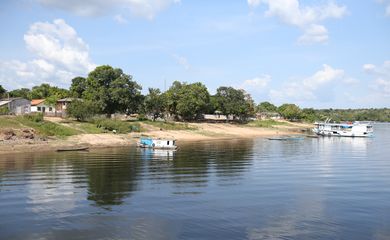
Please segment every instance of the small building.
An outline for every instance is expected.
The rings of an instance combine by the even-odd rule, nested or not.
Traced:
[[[66,109],[69,104],[75,99],[72,98],[63,98],[65,99],[60,99],[57,101],[56,108],[57,112],[66,112]]]
[[[34,99],[32,100],[31,101],[31,113],[42,113],[47,116],[55,116],[56,114],[56,110],[54,106],[45,102],[45,99]]]
[[[29,114],[31,110],[31,105],[29,100],[21,98],[9,98],[7,99],[1,99],[0,102],[0,115],[1,113],[5,114],[9,114],[18,115]]]

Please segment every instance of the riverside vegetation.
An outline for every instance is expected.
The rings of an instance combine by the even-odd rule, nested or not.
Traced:
[[[318,110],[311,108],[303,108],[291,103],[285,103],[278,107],[269,102],[262,102],[256,105],[251,96],[243,90],[224,86],[219,87],[214,95],[210,94],[205,85],[199,82],[189,83],[175,81],[167,91],[163,92],[155,88],[149,88],[146,95],[141,94],[142,87],[130,75],[126,74],[120,69],[106,65],[98,67],[89,73],[87,77],[75,77],[69,89],[64,89],[44,83],[31,89],[25,88],[8,91],[0,85],[0,98],[8,97],[20,97],[28,99],[45,99],[46,103],[53,104],[59,99],[69,97],[75,99],[67,108],[68,116],[78,121],[68,119],[57,122],[45,121],[41,114],[29,116],[1,116],[0,131],[10,133],[9,129],[21,131],[26,128],[33,129],[35,134],[44,137],[57,137],[62,138],[82,133],[93,134],[114,131],[118,133],[141,132],[149,128],[154,128],[162,130],[196,130],[196,126],[187,124],[190,122],[196,122],[202,118],[203,114],[215,114],[228,116],[233,121],[248,127],[273,128],[282,125],[288,125],[287,122],[264,120],[248,121],[249,117],[253,117],[258,113],[269,113],[278,114],[287,120],[293,121],[310,122],[331,118],[336,121],[370,120],[375,121],[390,121],[390,109],[324,109]],[[138,120],[122,121],[111,119],[112,114],[137,114]],[[8,109],[0,108],[0,113],[6,114]]]

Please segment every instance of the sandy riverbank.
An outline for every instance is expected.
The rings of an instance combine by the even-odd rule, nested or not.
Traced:
[[[252,127],[244,125],[223,123],[191,123],[188,125],[194,129],[190,130],[161,130],[155,127],[149,126],[146,131],[141,133],[119,134],[106,133],[98,134],[81,134],[72,136],[64,139],[29,140],[7,141],[0,142],[0,153],[33,152],[55,151],[59,148],[81,146],[87,146],[91,148],[101,148],[127,146],[135,145],[140,136],[146,136],[160,138],[172,138],[176,139],[179,146],[181,141],[197,141],[217,139],[228,139],[266,137],[281,135],[301,134],[304,129],[310,128],[310,125],[304,124],[293,124],[285,125],[269,128],[264,128]]]

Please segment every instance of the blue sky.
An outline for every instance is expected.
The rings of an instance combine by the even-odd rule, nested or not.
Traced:
[[[269,101],[277,105],[288,102],[297,104],[302,107],[333,108],[390,107],[390,0],[347,1],[337,0],[300,1],[296,0],[246,0],[206,1],[184,0],[88,0],[84,1],[70,0],[22,0],[18,1],[4,0],[0,4],[0,28],[2,35],[0,42],[0,84],[9,90],[22,87],[30,87],[45,82],[63,87],[69,87],[73,77],[84,76],[96,66],[106,64],[123,69],[125,73],[131,74],[146,92],[148,87],[168,88],[174,80],[190,82],[203,82],[212,94],[220,86],[231,86],[243,89],[250,93],[256,102]]]

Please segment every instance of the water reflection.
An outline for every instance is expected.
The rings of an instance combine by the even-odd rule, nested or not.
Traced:
[[[352,138],[323,138],[298,141],[270,141],[266,139],[210,141],[180,144],[180,150],[176,151],[124,148],[97,150],[86,152],[40,154],[2,155],[0,164],[0,238],[9,239],[86,239],[219,239],[336,239],[345,238],[388,239],[390,184],[390,163],[388,159],[390,149],[386,147],[389,142],[389,128],[380,132],[385,134],[372,139]]]
[[[132,192],[136,191],[137,187],[137,180],[141,162],[137,158],[135,153],[129,151],[121,154],[126,154],[118,158],[114,153],[94,154],[88,157],[88,163],[93,161],[93,164],[85,164],[84,167],[85,167],[88,180],[88,200],[93,200],[96,204],[101,206],[118,205],[123,203],[124,199],[130,196]]]

